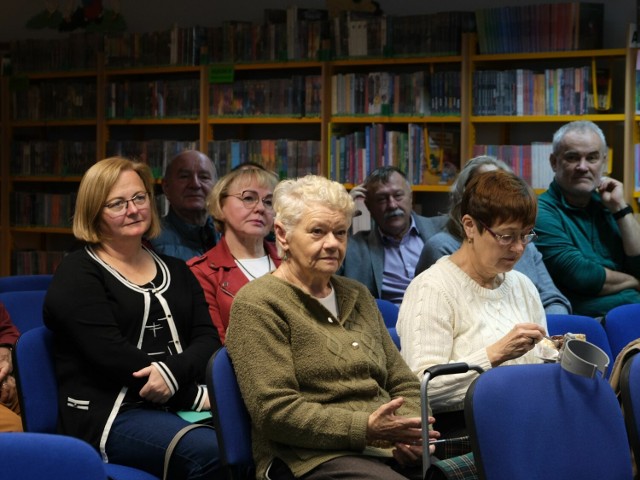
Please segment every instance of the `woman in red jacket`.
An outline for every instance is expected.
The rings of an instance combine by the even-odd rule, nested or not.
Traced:
[[[217,328],[222,342],[224,342],[232,301],[239,289],[250,281],[274,270],[281,263],[274,244],[264,239],[271,232],[273,225],[272,193],[278,180],[274,173],[258,168],[247,168],[232,171],[217,182],[208,198],[209,211],[215,220],[216,228],[223,234],[218,244],[201,256],[190,260],[188,264],[203,288],[213,323]]]

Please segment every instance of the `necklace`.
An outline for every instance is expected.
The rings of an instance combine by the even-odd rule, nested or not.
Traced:
[[[251,279],[256,279],[256,276],[238,259],[232,254],[231,255],[234,260],[238,265],[247,275],[251,277]],[[271,271],[272,267],[270,256],[266,253],[267,265],[267,273]]]

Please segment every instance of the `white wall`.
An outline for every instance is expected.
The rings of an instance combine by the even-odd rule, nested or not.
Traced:
[[[263,8],[283,8],[291,4],[312,8],[324,8],[325,0],[208,0],[104,0],[105,6],[109,8],[115,3],[119,4],[130,31],[149,31],[166,29],[175,23],[184,26],[194,25],[217,26],[224,20],[236,19],[240,20],[261,21]],[[394,15],[416,13],[432,13],[445,10],[471,10],[488,7],[514,5],[549,3],[566,3],[561,0],[448,0],[444,2],[428,2],[424,0],[379,0],[379,4],[386,13]],[[24,27],[28,19],[45,9],[45,0],[0,0],[0,43],[19,38],[49,38],[60,35],[53,31],[29,30]],[[601,0],[605,5],[605,48],[618,48],[625,46],[628,23],[636,21],[636,2],[632,0]],[[47,3],[63,5],[70,0],[51,0]]]

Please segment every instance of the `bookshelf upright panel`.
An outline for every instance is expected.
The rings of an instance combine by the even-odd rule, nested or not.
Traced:
[[[9,145],[10,141],[10,137],[8,125],[9,112],[8,91],[8,77],[0,77],[0,276],[6,276],[10,274],[10,267],[11,263],[10,248],[9,209],[5,206],[9,205],[9,162],[10,150]]]

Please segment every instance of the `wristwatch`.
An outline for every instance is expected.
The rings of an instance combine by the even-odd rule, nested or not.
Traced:
[[[634,213],[633,212],[633,208],[629,205],[627,205],[627,206],[618,211],[614,213],[613,214],[613,219],[618,220],[624,217],[628,214]]]

